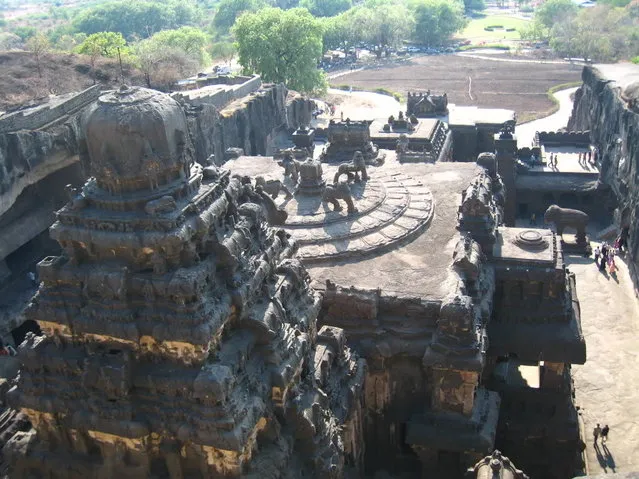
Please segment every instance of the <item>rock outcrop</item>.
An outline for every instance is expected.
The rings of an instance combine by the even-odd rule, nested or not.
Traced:
[[[582,72],[583,85],[577,90],[572,114],[568,126],[568,130],[590,130],[591,141],[598,149],[598,160],[600,164],[600,180],[609,186],[616,197],[615,223],[620,229],[628,227],[629,233],[629,249],[632,262],[636,266],[639,260],[639,116],[636,103],[636,83],[639,79],[639,66],[631,64],[586,66]]]
[[[195,159],[202,164],[211,155],[215,155],[215,164],[222,164],[224,160],[224,152],[229,148],[242,148],[247,155],[265,155],[269,153],[269,146],[278,130],[289,130],[310,124],[313,102],[294,92],[289,92],[283,84],[266,85],[256,92],[233,102],[220,110],[215,105],[206,103],[206,98],[199,98],[198,105],[185,105],[191,136],[195,150]]]

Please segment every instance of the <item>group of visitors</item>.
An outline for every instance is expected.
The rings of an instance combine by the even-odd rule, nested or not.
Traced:
[[[13,346],[9,345],[4,345],[3,341],[1,339],[0,342],[0,356],[16,356],[17,352]]]
[[[585,168],[587,168],[588,164],[592,164],[592,158],[593,154],[592,150],[588,150],[587,152],[580,152],[579,155],[579,164]]]
[[[594,251],[594,260],[600,271],[605,272],[607,266],[609,274],[614,274],[618,269],[615,262],[615,257],[617,250],[615,247],[611,246],[604,242],[601,247],[597,246]]]
[[[557,168],[557,153],[551,153],[550,156],[549,162],[549,166],[552,168]]]
[[[604,445],[607,441],[608,436],[609,432],[609,427],[607,424],[602,428],[601,428],[599,423],[598,422],[596,426],[593,430],[594,444],[597,445],[598,438],[601,436],[601,441]]]

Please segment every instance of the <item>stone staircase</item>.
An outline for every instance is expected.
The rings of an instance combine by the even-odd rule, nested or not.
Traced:
[[[390,172],[376,177],[363,184],[354,184],[352,188],[353,198],[358,211],[351,215],[341,212],[329,211],[312,215],[290,215],[285,227],[300,245],[299,256],[304,263],[311,264],[376,254],[396,247],[420,234],[429,223],[433,214],[433,198],[431,192],[418,180],[400,172]]]

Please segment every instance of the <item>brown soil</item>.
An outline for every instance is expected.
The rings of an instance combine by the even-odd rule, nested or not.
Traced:
[[[89,58],[83,55],[46,53],[41,60],[41,67],[42,77],[38,73],[38,67],[34,54],[27,52],[1,52],[0,57],[0,110],[6,110],[33,100],[37,100],[52,94],[62,94],[81,90],[94,84],[94,78],[106,87],[116,87],[119,82],[120,70],[118,61],[100,58],[96,63],[96,71],[92,71]],[[143,78],[138,71],[124,64],[124,73],[125,81],[131,84],[143,84]]]
[[[383,87],[401,93],[404,97],[407,92],[424,91],[430,89],[434,94],[448,93],[449,102],[460,105],[473,105],[489,108],[504,108],[516,111],[519,122],[545,116],[555,109],[554,103],[547,97],[547,90],[555,85],[580,81],[582,66],[567,64],[521,63],[480,59],[455,55],[418,56],[410,60],[367,69],[341,76],[331,81],[332,85],[342,85],[347,84],[368,90]],[[471,87],[469,96],[469,82]]]

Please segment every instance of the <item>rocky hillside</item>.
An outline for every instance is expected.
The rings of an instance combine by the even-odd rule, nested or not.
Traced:
[[[592,142],[599,148],[601,161],[601,180],[612,188],[619,204],[614,219],[617,226],[630,226],[630,245],[631,257],[636,268],[639,263],[639,112],[637,108],[639,96],[639,65],[627,64],[586,66],[582,72],[583,85],[576,93],[572,116],[569,123],[569,130],[590,130]]]
[[[119,83],[120,69],[117,61],[103,58],[98,59],[95,71],[92,71],[89,58],[83,55],[50,53],[43,56],[40,60],[40,72],[35,56],[29,52],[11,51],[13,52],[0,52],[0,111],[5,111],[32,101],[37,100],[52,94],[62,94],[82,90],[94,84],[94,78],[108,88]],[[143,85],[143,77],[140,72],[127,65],[123,65],[125,81],[131,84]]]

